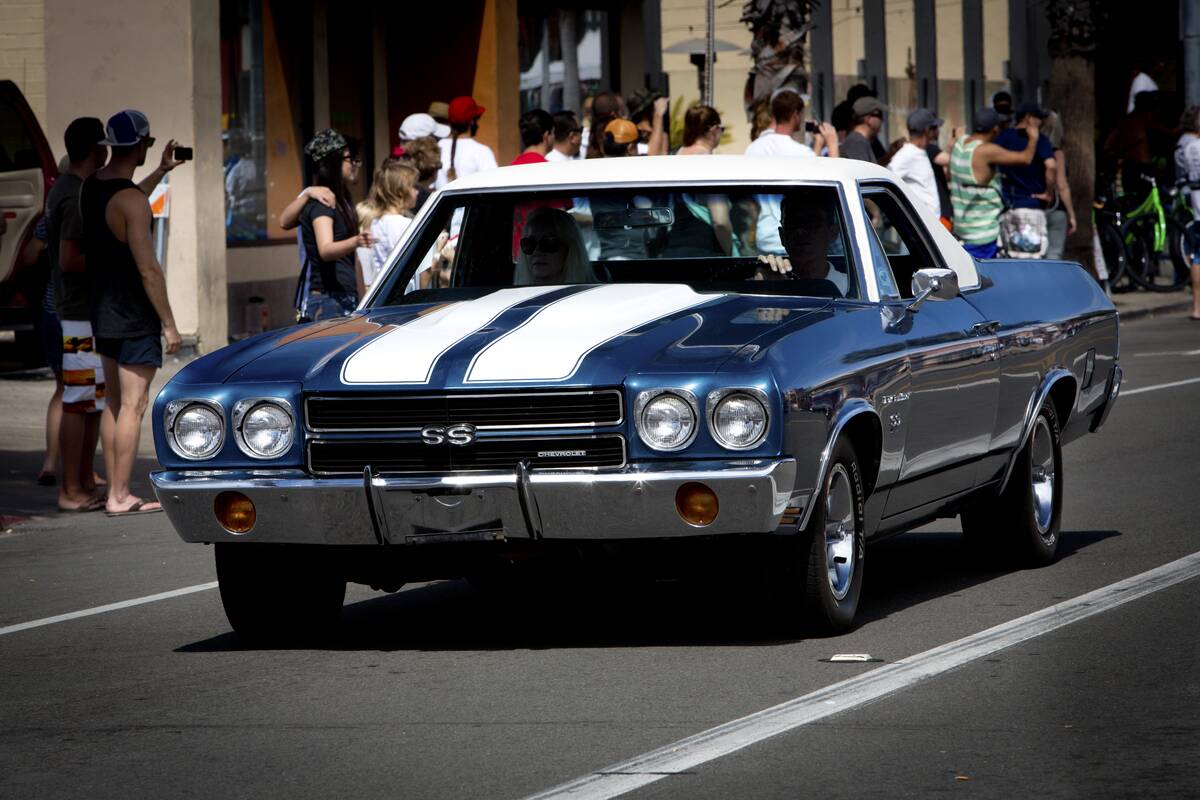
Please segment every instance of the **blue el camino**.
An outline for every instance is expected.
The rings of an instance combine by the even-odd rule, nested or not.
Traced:
[[[1063,500],[1062,445],[1103,425],[1120,390],[1117,313],[1096,283],[1076,263],[974,260],[882,167],[846,160],[642,157],[499,169],[458,181],[429,200],[354,315],[255,336],[201,358],[181,370],[156,398],[153,415],[160,470],[151,479],[171,521],[183,540],[214,544],[222,600],[233,628],[247,638],[276,638],[329,629],[338,620],[348,580],[392,591],[409,581],[467,576],[485,583],[514,561],[618,552],[672,569],[700,552],[737,553],[729,569],[758,568],[778,594],[781,620],[836,633],[852,627],[862,591],[867,543],[940,517],[960,515],[966,537],[996,554],[1035,565],[1057,555]]]

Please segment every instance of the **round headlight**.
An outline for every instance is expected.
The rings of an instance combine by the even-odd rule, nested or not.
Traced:
[[[697,425],[696,413],[690,403],[678,395],[666,393],[649,400],[642,409],[639,418],[639,432],[644,442],[652,448],[667,451],[680,449],[688,445],[694,436]]]
[[[752,395],[740,392],[733,392],[720,400],[712,413],[712,433],[719,443],[730,449],[749,449],[759,444],[765,435],[767,424],[767,412],[763,403]]]
[[[211,457],[220,449],[224,435],[224,424],[220,415],[213,409],[205,405],[193,404],[186,408],[176,416],[173,426],[174,443],[179,454],[189,459],[203,459]]]
[[[287,451],[292,441],[292,417],[284,408],[272,403],[261,403],[246,413],[241,422],[241,436],[245,446],[253,455],[264,458],[272,458],[280,455]]]

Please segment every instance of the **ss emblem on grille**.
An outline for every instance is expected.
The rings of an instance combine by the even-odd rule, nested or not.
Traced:
[[[449,441],[451,445],[462,446],[471,444],[475,441],[477,430],[475,426],[468,423],[460,423],[447,426],[437,425],[429,425],[421,428],[421,434],[424,444],[437,445]]]

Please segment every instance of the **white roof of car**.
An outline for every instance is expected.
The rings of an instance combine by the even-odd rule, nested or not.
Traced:
[[[684,157],[670,156],[653,156],[589,159],[531,164],[474,173],[447,185],[446,192],[471,191],[486,188],[542,188],[560,185],[677,182],[730,182],[759,183],[785,181],[852,181],[876,178],[895,179],[894,173],[873,163],[848,159],[820,158],[769,158],[734,155]]]
[[[588,159],[557,163],[551,162],[500,168],[475,173],[452,182],[441,191],[448,194],[501,189],[519,190],[588,185],[605,186],[661,184],[706,184],[737,183],[752,184],[824,182],[842,184],[848,199],[857,194],[857,181],[884,180],[894,185],[908,197],[910,206],[916,210],[947,265],[957,273],[961,290],[978,287],[979,278],[974,259],[961,245],[889,169],[869,162],[836,158],[756,157],[740,155],[716,156],[652,156]],[[850,202],[849,210],[864,268],[868,297],[875,301],[879,296],[868,222],[861,203]]]

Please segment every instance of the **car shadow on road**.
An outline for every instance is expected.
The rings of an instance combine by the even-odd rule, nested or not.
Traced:
[[[525,583],[506,591],[481,590],[464,581],[444,581],[407,587],[399,592],[346,604],[337,636],[319,647],[335,650],[426,651],[541,649],[604,647],[783,645],[800,640],[804,635],[781,636],[781,617],[763,611],[775,600],[754,583],[687,581],[592,580]],[[859,625],[879,620],[910,607],[980,585],[1014,571],[984,564],[964,545],[960,533],[910,533],[872,546],[868,551],[870,575],[860,608]],[[1066,531],[1061,545],[1063,558],[1121,533],[1112,531]],[[231,632],[181,646],[178,653],[234,651],[249,649]]]

